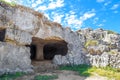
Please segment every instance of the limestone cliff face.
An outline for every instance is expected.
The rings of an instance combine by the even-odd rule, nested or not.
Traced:
[[[81,41],[77,32],[73,32],[68,28],[64,28],[59,24],[58,23],[49,21],[42,13],[37,12],[25,7],[18,5],[14,6],[6,5],[5,3],[1,2],[0,3],[0,32],[1,30],[0,36],[3,35],[3,37],[0,37],[1,39],[0,46],[1,44],[0,51],[0,72],[6,72],[7,69],[8,71],[8,72],[17,70],[18,69],[22,71],[24,71],[28,69],[31,69],[31,61],[30,56],[33,54],[30,54],[30,47],[26,47],[28,46],[35,45],[36,47],[36,52],[34,60],[35,59],[40,60],[44,60],[44,46],[48,46],[47,48],[51,47],[50,48],[50,50],[52,50],[54,54],[54,56],[52,56],[52,59],[54,63],[59,65],[64,64],[82,64],[86,63],[86,60],[84,60],[85,56],[83,53],[85,53],[83,50],[83,45],[82,47]],[[60,44],[60,48],[55,46],[59,44]],[[8,45],[9,49],[7,47]],[[56,51],[56,52],[54,51],[55,49]],[[62,55],[63,53],[64,55],[64,56]],[[3,68],[4,66],[4,70]]]
[[[29,59],[30,53],[30,52],[29,48],[23,46],[19,46],[11,44],[8,44],[4,42],[0,42],[0,74],[3,74],[5,72],[14,72],[21,71],[19,72],[23,71],[26,72],[27,71],[31,71],[31,60]]]
[[[112,31],[100,29],[93,30],[89,28],[88,28],[78,31],[79,34],[83,36],[82,37],[84,36],[83,41],[82,41],[84,46],[85,46],[86,49],[88,54],[87,55],[89,59],[91,65],[95,66],[100,67],[110,66],[116,68],[120,68],[120,34],[118,34]]]

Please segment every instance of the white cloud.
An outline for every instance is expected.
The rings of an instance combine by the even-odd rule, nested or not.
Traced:
[[[98,3],[104,2],[104,0],[97,0]]]
[[[52,14],[53,18],[52,16],[54,22],[62,23],[62,19],[64,16],[64,15],[59,13],[53,12]]]
[[[44,11],[48,9],[46,6],[45,6],[41,6],[35,9],[36,10],[39,11],[37,10]]]
[[[72,28],[76,29],[80,29],[82,26],[84,22],[85,21],[93,17],[94,15],[95,17],[95,12],[94,14],[93,10],[90,11],[85,13],[81,16],[78,18],[76,14],[75,16],[75,13],[72,11],[70,11],[70,13],[65,15],[65,18],[64,23],[71,27]],[[73,13],[74,13],[74,14],[73,15]]]
[[[110,8],[113,10],[118,8],[119,6],[119,4],[115,4]]]
[[[103,24],[98,24],[97,26],[101,27],[105,25]]]
[[[107,1],[109,2],[104,3],[104,6],[106,6],[110,4],[111,2],[112,1]]]
[[[66,16],[65,20],[67,21],[68,25],[73,25],[71,24],[80,25],[81,27],[82,21],[81,20],[76,18],[76,15],[68,15],[70,16]]]
[[[38,5],[43,3],[43,0],[36,0],[35,4],[34,2],[33,4],[34,0],[32,0],[32,4],[33,2],[32,7],[34,8]]]
[[[41,10],[45,11],[46,10],[55,9],[61,7],[65,6],[64,5],[64,0],[55,0],[57,1],[49,0],[51,1],[47,4],[44,4],[40,6],[37,8],[35,9],[37,10]],[[35,6],[35,5],[36,4],[32,5]]]
[[[87,12],[82,16],[81,15],[80,20],[84,21],[96,15],[94,14],[96,13],[91,13]]]
[[[103,19],[102,22],[105,23],[106,21],[107,20]]]
[[[114,11],[113,13],[118,13],[118,11]]]
[[[93,19],[93,24],[96,24],[99,19],[98,17],[97,17]]]

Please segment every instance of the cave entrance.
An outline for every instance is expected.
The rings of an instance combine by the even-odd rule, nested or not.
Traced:
[[[68,44],[64,41],[50,41],[49,43],[45,44],[43,49],[44,59],[47,60],[52,60],[53,59],[55,55],[60,55],[65,56],[66,55],[68,50],[67,45]]]
[[[32,39],[32,44],[30,46],[31,57],[30,57],[32,61],[39,61],[52,60],[53,59],[55,55],[60,55],[65,56],[66,55],[68,50],[67,45],[67,44],[64,40],[58,39],[41,39],[34,37]]]
[[[30,46],[30,50],[31,56],[30,55],[31,60],[35,60],[36,54],[36,45],[31,44]]]
[[[5,38],[6,29],[0,29],[0,41],[2,41],[3,42]]]

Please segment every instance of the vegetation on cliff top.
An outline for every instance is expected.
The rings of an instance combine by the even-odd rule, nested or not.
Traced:
[[[16,1],[18,0],[13,0],[10,2],[8,2],[4,0],[0,0],[0,2],[2,2],[10,6],[16,6]]]

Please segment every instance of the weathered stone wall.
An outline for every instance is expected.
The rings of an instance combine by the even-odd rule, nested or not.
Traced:
[[[106,52],[105,52],[100,55],[91,55],[89,54],[87,55],[89,59],[91,65],[94,66],[99,67],[103,67],[110,66],[114,68],[120,68],[120,53],[116,54],[110,54]]]
[[[120,40],[120,34],[118,34],[114,32],[107,30],[99,29],[93,30],[89,28],[86,29],[78,31],[79,35],[82,35],[83,39],[83,44],[85,47],[88,54],[87,55],[88,58],[91,65],[98,67],[102,67],[109,66],[116,68],[120,68],[120,46],[119,48]]]
[[[27,71],[31,71],[31,66],[32,68],[31,64],[31,60],[29,59],[30,55],[30,49],[26,47],[22,46],[19,46],[8,43],[2,42],[0,42],[0,74],[2,74],[6,72],[15,72],[22,71],[26,72]]]

